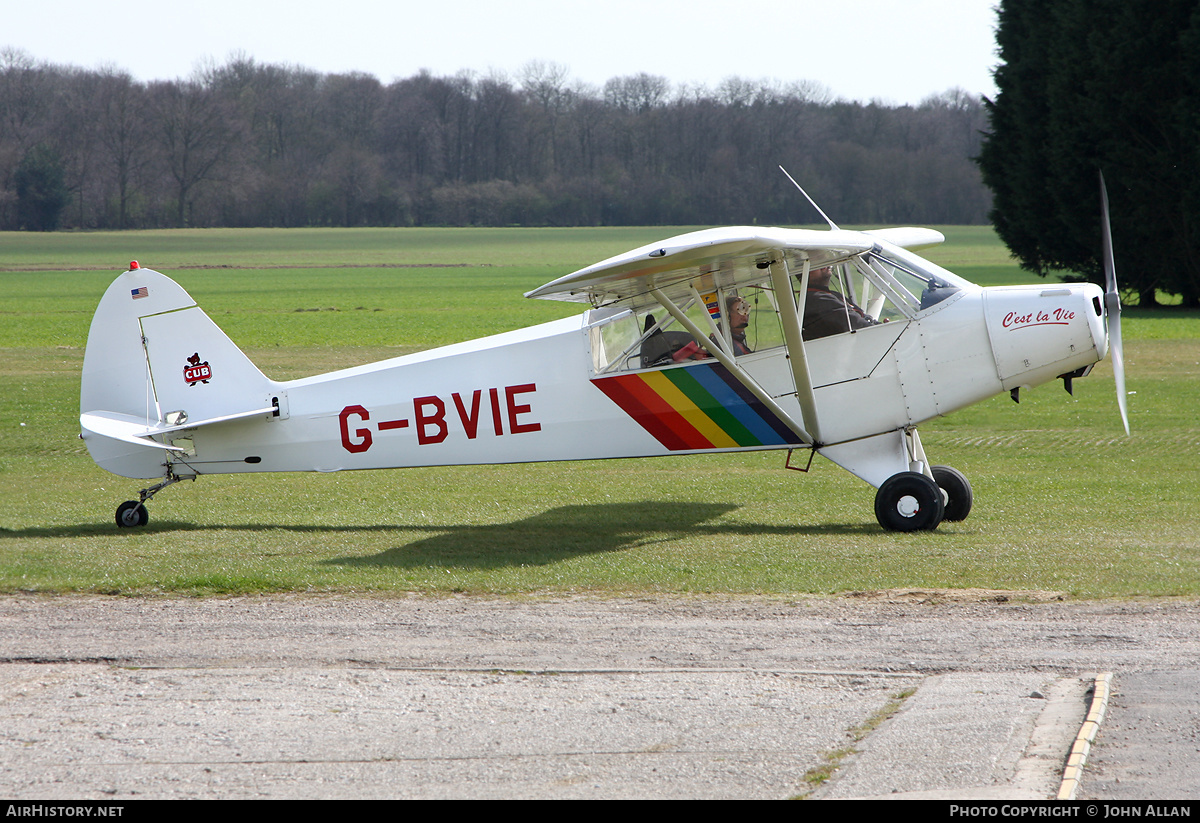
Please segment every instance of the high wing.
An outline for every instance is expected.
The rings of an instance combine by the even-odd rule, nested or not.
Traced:
[[[798,304],[791,288],[792,278],[798,276],[804,289],[810,270],[838,263],[873,250],[882,241],[910,247],[935,245],[944,239],[940,233],[929,229],[888,229],[871,232],[745,227],[729,227],[697,231],[647,245],[580,270],[527,293],[526,297],[591,303],[595,307],[639,310],[657,303],[759,401],[787,425],[800,440],[815,448],[823,439],[801,328],[805,297],[802,289]],[[801,412],[801,420],[787,413],[777,400],[720,345],[717,326],[703,329],[685,314],[686,306],[703,300],[702,294],[767,284],[774,291],[789,357],[788,362]]]
[[[921,248],[943,242],[940,233],[926,229],[888,229],[871,232],[747,227],[728,227],[698,231],[656,242],[608,259],[565,276],[527,293],[525,297],[590,303],[594,306],[620,306],[634,308],[657,302],[652,293],[656,289],[672,300],[685,299],[696,288],[735,288],[769,279],[768,268],[772,262],[786,262],[788,270],[799,274],[806,258],[812,268],[833,264],[872,249],[878,238],[909,248]]]

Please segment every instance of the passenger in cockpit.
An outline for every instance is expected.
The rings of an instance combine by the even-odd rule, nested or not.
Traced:
[[[751,306],[743,297],[735,296],[729,299],[727,306],[734,354],[738,355],[750,353],[752,349],[747,344],[746,337],[751,311]]]
[[[833,267],[824,267],[810,271],[802,325],[802,336],[805,341],[876,325],[880,322],[868,315],[852,301],[830,288]]]
[[[728,298],[726,302],[726,315],[729,319],[734,355],[750,354],[752,350],[748,345],[746,339],[746,333],[749,323],[751,311],[751,306],[744,298],[735,295]],[[710,354],[702,348],[693,340],[673,354],[674,362],[682,362],[686,360],[696,360],[709,358]],[[714,339],[714,345],[718,342]]]

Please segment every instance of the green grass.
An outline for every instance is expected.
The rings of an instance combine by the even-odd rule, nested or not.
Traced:
[[[636,228],[455,229],[451,228],[281,229],[191,229],[119,232],[49,233],[0,232],[0,271],[25,270],[43,271],[89,269],[119,272],[134,258],[142,265],[164,271],[189,268],[258,267],[266,269],[398,265],[514,265],[552,269],[561,273],[688,229]]]
[[[958,466],[973,482],[977,505],[969,520],[916,535],[884,533],[872,516],[873,489],[817,457],[809,475],[785,471],[783,452],[587,462],[347,473],[209,477],[170,488],[155,498],[146,530],[117,530],[111,519],[116,505],[143,485],[96,469],[78,438],[78,380],[91,312],[112,277],[135,257],[177,278],[268,374],[285,379],[573,314],[577,305],[522,299],[522,292],[593,261],[672,233],[677,229],[441,230],[206,231],[0,236],[0,591],[214,594],[270,591],[431,592],[719,592],[781,595],[911,587],[1062,591],[1076,597],[1195,596],[1199,591],[1200,434],[1193,421],[1200,404],[1200,317],[1177,311],[1128,311],[1125,333],[1133,437],[1125,439],[1117,416],[1111,368],[1101,363],[1070,397],[1054,384],[1023,394],[1020,406],[1000,396],[921,429],[933,461]],[[974,281],[1027,282],[988,229],[948,228],[948,244],[929,257]]]

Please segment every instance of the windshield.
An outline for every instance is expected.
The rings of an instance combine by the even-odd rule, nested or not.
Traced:
[[[926,309],[942,301],[971,284],[948,271],[903,249],[889,245],[885,248],[879,247],[865,255],[872,270],[886,281],[891,281],[890,285],[899,286],[897,297],[903,300],[909,309],[914,312]]]
[[[872,253],[882,258],[891,260],[924,279],[936,281],[944,287],[950,287],[959,289],[972,288],[974,284],[967,280],[907,250],[889,243],[880,243]]]

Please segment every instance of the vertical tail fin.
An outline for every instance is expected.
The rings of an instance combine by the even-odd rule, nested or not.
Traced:
[[[134,267],[117,278],[103,296],[93,318],[84,359],[81,387],[81,419],[84,439],[94,460],[106,470],[128,477],[156,477],[164,474],[166,454],[160,443],[147,439],[156,432],[146,430],[167,428],[185,421],[196,424],[271,407],[272,384],[174,281],[155,271]],[[127,427],[126,436],[113,436],[113,425]],[[109,422],[104,426],[95,425],[97,416]]]

